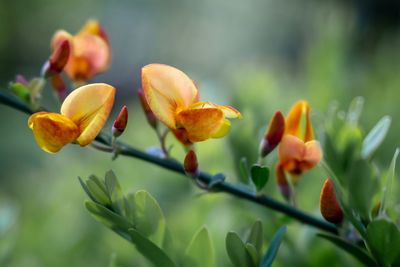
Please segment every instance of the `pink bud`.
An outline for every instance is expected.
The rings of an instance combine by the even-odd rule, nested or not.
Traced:
[[[143,90],[141,88],[138,90],[138,94],[141,104],[142,108],[145,114],[147,120],[150,125],[155,129],[157,126],[158,122],[156,117],[149,106],[144,94]]]
[[[126,106],[123,106],[119,114],[115,120],[113,125],[112,128],[112,132],[114,137],[119,137],[124,131],[126,127],[128,120],[128,111]]]
[[[185,157],[184,162],[184,170],[186,174],[187,175],[193,178],[197,178],[199,174],[198,162],[196,154],[193,150],[190,150]]]
[[[17,74],[15,78],[15,80],[16,82],[21,84],[24,85],[28,85],[28,82],[24,76],[20,74]]]
[[[283,136],[285,129],[285,120],[281,112],[277,111],[273,116],[265,133],[264,137],[261,142],[260,147],[260,153],[262,157],[266,157],[269,153],[273,151],[280,142]]]
[[[70,53],[70,44],[68,40],[63,40],[54,51],[48,60],[44,65],[42,69],[42,75],[46,78],[51,77],[60,73],[61,73],[68,61]]]

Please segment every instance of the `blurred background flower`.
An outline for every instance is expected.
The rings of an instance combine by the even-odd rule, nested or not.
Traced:
[[[228,138],[199,143],[197,150],[200,166],[208,172],[226,172],[229,181],[238,182],[235,167],[243,155],[252,163],[257,159],[259,142],[274,111],[280,109],[285,115],[296,100],[305,98],[313,108],[312,118],[318,140],[318,128],[330,103],[336,100],[344,110],[354,97],[360,95],[365,97],[365,107],[361,122],[366,133],[383,114],[398,116],[400,74],[400,2],[393,0],[316,1],[240,0],[170,1],[157,0],[111,1],[53,1],[45,0],[25,1],[0,1],[0,87],[5,88],[18,72],[29,79],[40,74],[41,67],[50,54],[49,42],[54,32],[61,28],[74,33],[90,18],[99,19],[109,36],[113,58],[109,71],[94,78],[94,82],[105,82],[117,88],[116,106],[128,105],[130,113],[129,124],[121,140],[143,149],[157,144],[157,137],[146,123],[136,92],[140,85],[140,68],[148,63],[165,63],[181,69],[196,81],[202,98],[223,105],[232,105],[242,112],[244,119],[235,123]],[[76,176],[86,177],[92,173],[100,175],[109,169],[114,169],[125,191],[147,190],[158,199],[165,213],[177,249],[184,249],[192,234],[203,224],[207,224],[215,242],[217,266],[230,266],[224,247],[224,237],[229,230],[241,231],[259,217],[265,224],[265,240],[270,240],[273,232],[283,223],[291,220],[260,207],[223,195],[214,194],[200,195],[188,179],[136,160],[120,157],[115,161],[110,161],[110,155],[70,145],[55,156],[44,153],[37,147],[26,124],[27,115],[0,105],[0,127],[2,131],[0,149],[0,265],[17,267],[56,266],[107,266],[112,257],[118,266],[149,266],[131,245],[92,219],[81,204],[85,198]],[[315,230],[292,223],[274,266],[357,266],[358,263],[329,244],[314,237]],[[319,167],[305,174],[298,186],[298,207],[319,216],[319,193],[326,176]],[[377,156],[383,162],[389,162],[395,146],[399,146],[400,127],[394,121],[392,128]],[[59,110],[49,85],[44,92],[44,106],[53,111]],[[282,200],[273,181],[267,185],[266,192]],[[171,154],[183,161],[184,150],[176,143]],[[268,158],[271,163],[277,161],[275,152]],[[114,109],[114,118],[120,110]]]

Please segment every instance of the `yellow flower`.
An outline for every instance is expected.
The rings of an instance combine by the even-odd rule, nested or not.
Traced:
[[[279,166],[293,175],[300,175],[304,172],[314,167],[322,158],[322,152],[318,141],[314,140],[312,127],[309,114],[310,110],[309,104],[305,101],[297,101],[290,111],[286,119],[285,126],[285,132],[283,137],[279,146]],[[302,127],[303,123],[305,127]]]
[[[193,81],[183,72],[171,66],[160,64],[151,64],[142,68],[142,83],[143,91],[149,107],[156,117],[169,128],[170,128],[180,142],[187,144],[203,141],[210,138],[219,138],[224,136],[229,132],[230,126],[230,121],[226,118],[241,118],[240,112],[229,106],[222,106],[207,102],[199,102],[199,98],[198,91]]]
[[[64,69],[67,75],[73,80],[77,82],[83,82],[87,81],[97,74],[105,71],[109,67],[111,60],[111,50],[108,38],[101,26],[96,20],[89,20],[82,28],[79,33],[73,36],[69,33],[63,30],[57,31],[54,35],[51,42],[51,46],[54,52],[66,39],[70,44],[70,53],[67,64]]]
[[[32,114],[28,121],[28,125],[32,130],[35,138],[40,148],[49,153],[56,153],[65,145],[72,142],[78,142],[81,146],[85,146],[93,141],[103,127],[108,117],[114,102],[115,88],[106,84],[99,83],[97,84],[92,84],[80,87],[67,96],[61,107],[61,114],[48,112],[40,112]]]

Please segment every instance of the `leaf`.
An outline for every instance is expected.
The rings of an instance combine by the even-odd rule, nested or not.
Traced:
[[[262,247],[263,239],[263,235],[262,222],[259,220],[257,220],[252,226],[246,242],[252,244],[256,249],[257,253],[260,253]]]
[[[28,88],[24,85],[20,83],[16,82],[17,83],[10,83],[9,86],[10,90],[20,99],[29,104],[30,102],[30,92]]]
[[[240,177],[241,177],[243,182],[248,183],[249,179],[249,174],[247,158],[246,157],[242,157],[239,162],[239,169]]]
[[[108,205],[110,204],[110,200],[106,192],[100,187],[98,183],[97,183],[92,179],[90,179],[86,181],[87,188],[88,188],[91,194],[95,199],[97,203],[104,205]]]
[[[95,218],[106,226],[110,228],[120,234],[125,238],[126,238],[127,230],[132,227],[134,226],[123,217],[104,207],[99,204],[96,203],[91,201],[86,201],[85,206],[87,209]]]
[[[241,267],[256,267],[254,264],[251,256],[247,250],[246,247],[243,242],[238,235],[234,232],[229,232],[226,237],[226,249],[229,257],[234,266]]]
[[[278,230],[273,237],[271,241],[268,249],[266,253],[261,262],[260,267],[267,267],[271,266],[276,256],[280,246],[283,237],[287,230],[287,226],[285,225],[278,229]]]
[[[359,96],[360,97],[355,97],[350,104],[348,112],[346,118],[347,123],[351,124],[356,126],[357,125],[361,114],[363,109],[364,103],[364,98]]]
[[[125,206],[124,197],[119,183],[113,171],[111,170],[106,173],[105,178],[105,184],[108,195],[111,201],[111,206],[115,212],[123,216],[124,216],[125,212]]]
[[[373,254],[377,260],[387,266],[393,263],[400,255],[400,233],[396,225],[392,222],[388,221],[385,219],[379,219],[371,222],[367,227],[367,242]]]
[[[338,247],[347,252],[357,259],[366,266],[375,267],[376,267],[376,264],[374,260],[368,255],[366,251],[359,247],[354,245],[347,241],[337,236],[327,234],[319,233],[318,232],[317,236],[327,240],[329,241]]]
[[[386,136],[388,131],[391,124],[391,117],[389,116],[383,116],[385,117],[381,118],[378,122],[367,135],[363,141],[361,155],[363,159],[365,159],[370,158],[375,151],[376,151],[383,141]]]
[[[131,239],[137,250],[155,266],[158,267],[160,266],[165,267],[174,267],[176,266],[167,254],[159,247],[151,241],[145,237],[139,232],[132,227],[129,232]]]
[[[257,191],[260,191],[265,186],[268,181],[270,172],[268,167],[263,166],[256,164],[251,167],[251,178],[253,182],[256,187]]]
[[[259,262],[259,252],[258,254],[257,250],[254,245],[250,243],[246,243],[245,246],[247,251],[251,257],[253,262],[255,266],[258,266]]]
[[[84,182],[81,178],[82,177],[78,177],[78,179],[80,183],[80,184],[87,195],[92,201],[97,202],[97,201],[90,191],[86,184]]]
[[[380,215],[383,215],[385,212],[386,201],[390,195],[391,188],[393,180],[394,180],[395,174],[396,163],[400,150],[399,148],[396,148],[395,152],[393,156],[392,160],[386,175],[383,176],[383,179],[382,184],[384,184],[384,185],[381,202],[379,212]]]
[[[184,266],[199,267],[214,267],[214,250],[212,242],[209,231],[206,227],[202,227],[199,231],[196,232],[189,244],[186,250],[185,255],[185,262]]]
[[[157,201],[146,191],[140,190],[135,193],[134,198],[134,212],[134,221],[135,227],[143,236],[148,237],[152,236],[151,240],[155,242],[157,245],[161,245],[164,237],[166,225],[165,219],[161,209]]]

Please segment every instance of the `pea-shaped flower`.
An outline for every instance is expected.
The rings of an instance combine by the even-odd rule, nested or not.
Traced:
[[[115,92],[115,88],[107,84],[99,83],[97,84],[90,84],[77,89],[67,96],[62,105],[60,113],[42,112],[38,112],[31,115],[28,121],[28,125],[32,130],[35,138],[40,148],[49,153],[56,153],[65,145],[72,142],[77,142],[81,146],[85,146],[91,143],[96,137],[103,127],[108,117],[114,102]]]
[[[64,68],[64,70],[69,77],[74,81],[80,83],[88,81],[97,74],[103,72],[108,69],[111,61],[111,50],[107,36],[100,24],[94,20],[89,20],[76,35],[72,35],[64,30],[60,30],[55,33],[52,39],[51,44],[53,51],[57,50],[60,45],[67,40],[70,46],[70,51],[68,61]]]
[[[160,64],[151,64],[142,68],[142,88],[149,107],[156,117],[169,128],[170,128],[179,141],[186,145],[196,142],[204,141],[210,138],[219,138],[225,136],[229,131],[230,127],[230,123],[229,119],[242,117],[240,112],[229,106],[222,106],[207,102],[199,102],[199,96],[198,91],[193,81],[183,72],[171,66]]]
[[[279,165],[285,170],[293,175],[299,175],[315,166],[322,158],[322,151],[319,142],[314,139],[312,125],[310,119],[310,105],[305,101],[297,101],[286,118],[284,135],[279,146]]]

